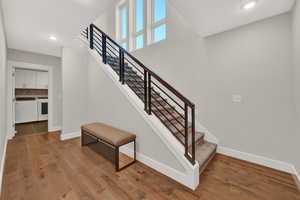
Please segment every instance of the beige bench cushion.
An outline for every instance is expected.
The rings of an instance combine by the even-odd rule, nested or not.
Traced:
[[[85,125],[84,125],[81,127],[83,131],[90,133],[92,135],[96,136],[96,137],[105,141],[115,146],[120,146],[128,143],[134,141],[134,140],[136,137],[135,135],[119,129],[100,123],[93,123]]]

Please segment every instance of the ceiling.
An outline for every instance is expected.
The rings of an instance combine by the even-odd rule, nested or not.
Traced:
[[[57,56],[61,56],[61,47],[69,44],[89,22],[93,22],[95,18],[118,0],[2,0],[5,23],[8,43],[8,47],[11,48],[40,53]],[[205,37],[253,22],[260,20],[289,11],[293,7],[295,0],[258,0],[258,4],[255,8],[249,11],[245,11],[241,10],[241,2],[245,0],[191,0],[187,1],[179,0],[168,0],[189,23],[194,28],[196,32]],[[55,35],[58,40],[53,42],[49,40],[49,35]]]
[[[8,47],[11,48],[34,52],[57,56],[61,56],[61,47],[67,45],[83,30],[85,26],[91,22],[103,11],[115,1],[113,0],[2,0],[6,31],[7,37]],[[50,35],[53,35],[57,37],[57,41],[53,41],[49,40]]]
[[[296,0],[258,0],[257,6],[254,9],[246,11],[241,9],[242,3],[246,0],[190,0],[186,3],[188,1],[178,0],[168,0],[186,19],[198,33],[205,37],[218,33],[222,32],[247,24],[270,17],[290,11],[294,4]]]

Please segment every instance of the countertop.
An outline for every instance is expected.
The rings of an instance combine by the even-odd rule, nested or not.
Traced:
[[[34,99],[47,99],[48,97],[48,95],[16,95],[15,98],[18,99],[27,99],[25,98]]]

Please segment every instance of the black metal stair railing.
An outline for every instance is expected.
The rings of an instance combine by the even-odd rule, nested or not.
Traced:
[[[133,91],[144,103],[144,109],[149,115],[154,114],[165,124],[168,124],[167,128],[176,136],[184,139],[179,141],[185,146],[185,156],[194,166],[195,162],[195,150],[196,146],[195,137],[195,105],[174,88],[127,51],[123,48],[95,25],[92,24],[80,34],[89,41],[90,48],[94,50],[102,57],[103,63],[110,64],[119,76],[120,84],[127,84]]]

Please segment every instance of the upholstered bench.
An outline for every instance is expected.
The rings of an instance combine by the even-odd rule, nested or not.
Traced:
[[[102,123],[92,123],[90,124],[86,124],[81,127],[81,140],[82,146],[93,144],[97,143],[97,148],[99,153],[106,158],[114,163],[116,167],[116,171],[119,171],[133,164],[136,160],[136,137],[135,135],[119,129],[106,125]],[[119,162],[119,148],[124,145],[134,142],[134,160],[125,166],[120,169]]]

